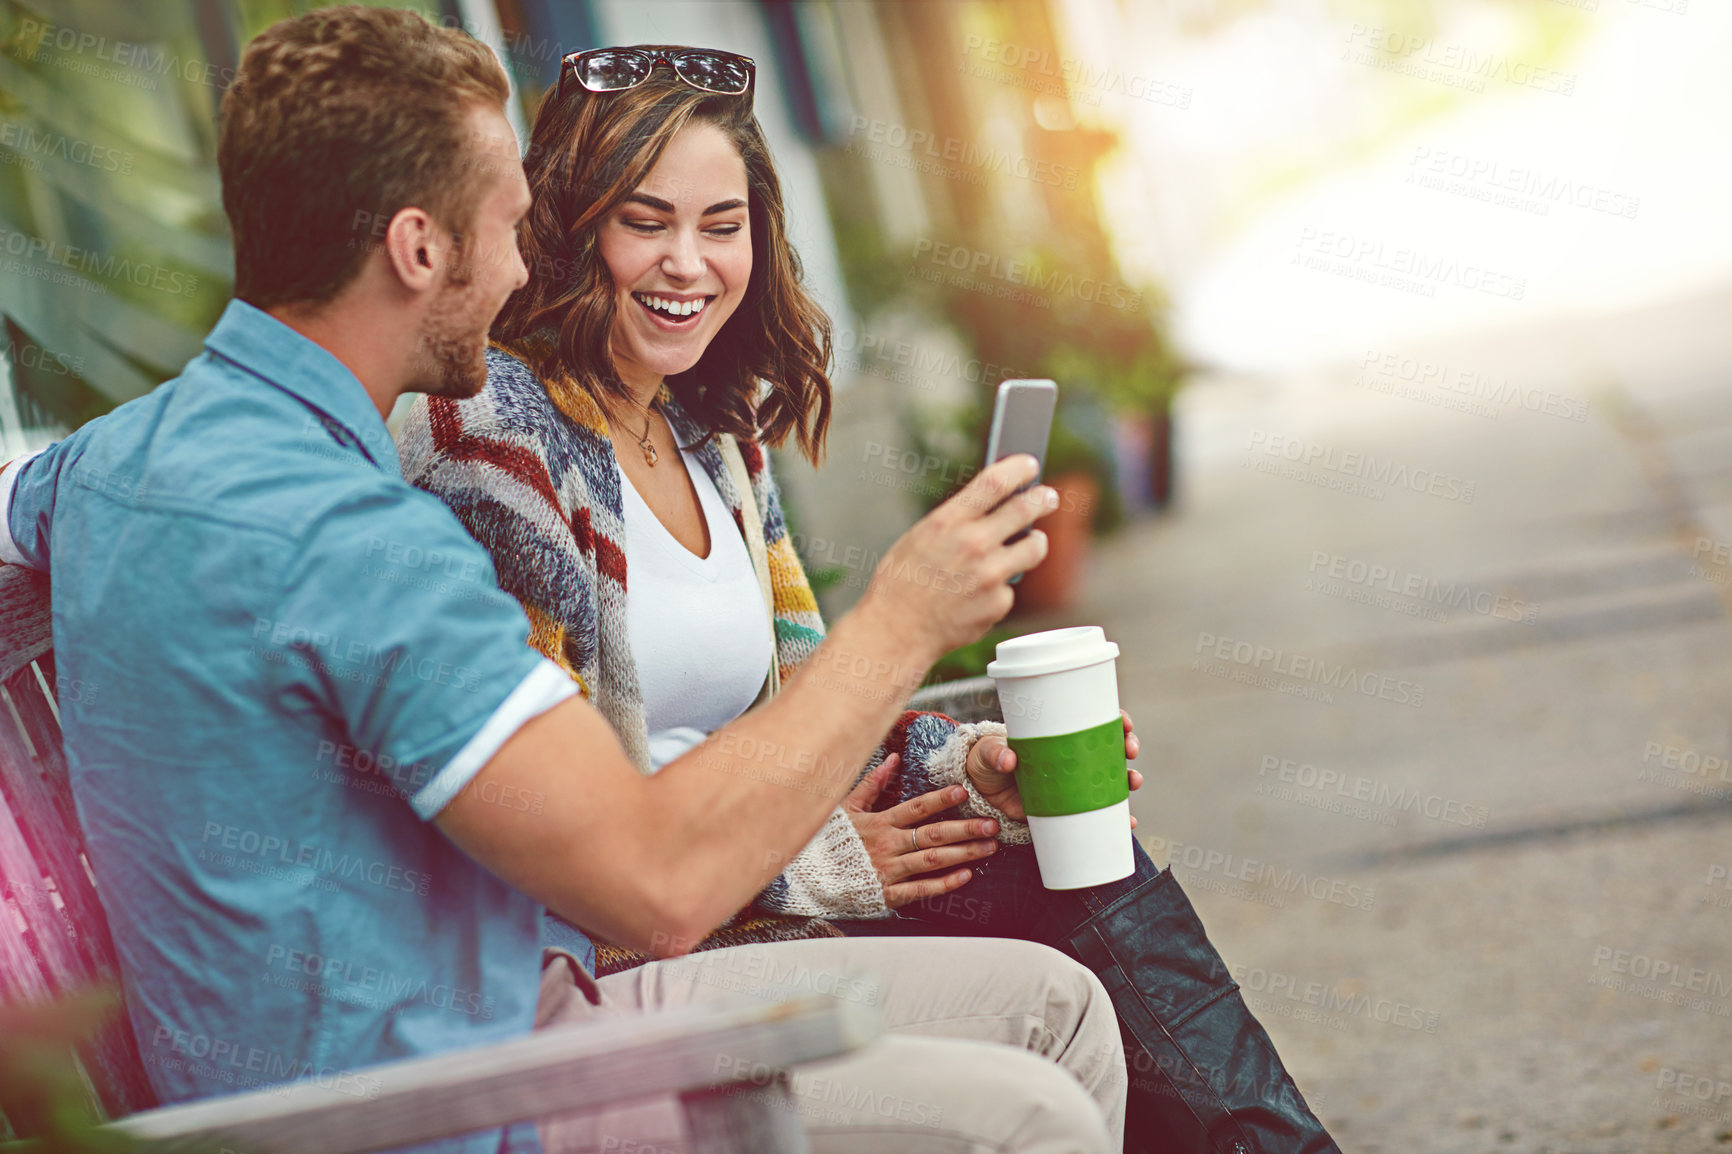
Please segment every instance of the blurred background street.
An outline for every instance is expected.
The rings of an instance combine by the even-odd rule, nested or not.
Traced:
[[[1589,403],[1583,423],[1498,405],[1495,421],[1376,391],[1357,364],[1292,384],[1221,376],[1195,385],[1181,405],[1183,507],[1172,517],[1128,531],[1105,548],[1076,619],[1102,623],[1125,651],[1120,690],[1147,744],[1140,762],[1152,780],[1135,802],[1145,846],[1171,861],[1280,1050],[1346,1150],[1702,1151],[1732,1146],[1732,893],[1725,881],[1732,842],[1732,770],[1727,770],[1727,569],[1713,565],[1711,544],[1728,540],[1729,297],[1718,295],[1545,334],[1545,341],[1463,342],[1424,351],[1426,359],[1515,379]],[[1270,429],[1341,451],[1366,450],[1473,480],[1472,504],[1392,488],[1380,502],[1257,471],[1252,439]],[[1302,661],[1358,674],[1358,687],[1306,698]],[[1218,637],[1286,654],[1217,657]],[[1372,695],[1367,678],[1392,698],[1423,690],[1417,706]]]
[[[566,53],[605,44],[683,42],[744,52],[758,60],[757,112],[772,142],[807,279],[835,321],[837,410],[824,468],[777,457],[795,542],[832,619],[859,597],[883,548],[977,469],[993,390],[1002,378],[1053,376],[1063,397],[1047,475],[1066,492],[1049,561],[1022,585],[1018,613],[983,644],[949,656],[935,677],[978,675],[996,638],[1060,624],[1099,623],[1121,647],[1120,693],[1144,740],[1140,836],[1181,878],[1298,1080],[1348,1151],[1662,1152],[1732,1149],[1732,220],[1732,5],[1702,0],[396,0],[492,44],[511,72],[520,134]],[[228,299],[232,262],[214,166],[217,103],[245,41],[307,0],[0,0],[0,445],[6,457],[47,442],[180,371]]]

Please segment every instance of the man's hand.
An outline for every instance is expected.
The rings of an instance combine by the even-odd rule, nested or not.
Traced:
[[[978,637],[1011,607],[1008,576],[1039,564],[1047,548],[1039,531],[1008,548],[1003,542],[1053,507],[1057,493],[1043,486],[1016,500],[1005,500],[1036,475],[1034,458],[1023,456],[998,463],[905,534],[889,551],[862,603],[842,619],[774,700],[737,718],[649,778],[636,771],[604,716],[589,702],[573,697],[523,724],[437,818],[442,832],[485,868],[568,919],[623,945],[665,957],[684,953],[750,900],[815,834],[856,780],[847,768],[862,765],[890,727],[926,668],[943,652]],[[547,799],[533,816],[486,799],[526,793]]]
[[[997,736],[986,736],[977,741],[970,751],[966,764],[968,774],[982,797],[1008,817],[1025,821],[1026,815],[1013,775],[1018,760],[1004,738]],[[1132,722],[1127,712],[1120,710],[1125,736],[1125,752],[1128,760],[1135,760],[1140,748],[1140,739],[1134,734]],[[1143,783],[1143,775],[1135,769],[1128,769],[1129,788],[1135,792]],[[1132,829],[1137,825],[1136,816],[1130,818]]]
[[[914,525],[883,555],[859,609],[874,614],[875,623],[917,651],[931,654],[931,659],[980,637],[1010,610],[1014,596],[1007,579],[1038,566],[1047,553],[1047,537],[1037,529],[1010,547],[1005,541],[1057,507],[1057,490],[1039,485],[1019,494],[1016,489],[1034,479],[1039,467],[1032,455],[1020,454],[1002,460],[981,472],[967,486]]]

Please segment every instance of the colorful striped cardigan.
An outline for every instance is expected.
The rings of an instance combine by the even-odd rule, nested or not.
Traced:
[[[500,586],[523,604],[531,623],[530,643],[573,675],[583,693],[609,719],[632,761],[649,773],[646,720],[627,627],[622,481],[601,409],[587,392],[570,380],[543,381],[522,361],[496,346],[487,352],[488,380],[481,394],[465,400],[419,398],[397,438],[405,479],[443,499],[493,558]],[[824,624],[784,523],[778,489],[760,445],[721,434],[695,452],[744,535],[743,506],[724,454],[739,454],[763,523],[779,673],[784,683],[824,638]],[[812,841],[754,901],[755,911],[818,918],[871,918],[888,914],[874,866],[850,819],[838,808]],[[963,769],[967,751],[981,734],[1003,730],[992,724],[962,725],[942,715],[907,711],[863,770],[895,751],[903,762],[878,803],[884,807],[956,781],[970,790],[963,812],[1000,819],[1004,841],[1027,841],[1026,825],[1008,820],[975,792]],[[660,401],[679,444],[693,446],[705,433],[664,387]]]

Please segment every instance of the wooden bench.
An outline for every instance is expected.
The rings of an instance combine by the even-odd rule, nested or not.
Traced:
[[[1003,717],[993,679],[983,676],[941,683],[923,687],[913,694],[909,704],[910,709],[942,713],[959,722],[1002,721]]]
[[[686,1009],[627,1020],[541,1031],[511,1042],[368,1068],[369,1097],[356,1097],[310,1081],[160,1108],[156,1104],[129,1024],[118,1014],[72,1054],[88,1088],[90,1114],[155,1150],[245,1151],[249,1154],[345,1154],[403,1145],[548,1116],[580,1113],[652,1097],[679,1094],[696,1149],[717,1154],[792,1154],[807,1147],[785,1079],[763,1073],[847,1053],[869,1042],[881,1030],[874,1010],[835,999],[808,998],[731,1010]],[[46,574],[0,565],[0,1005],[41,1005],[94,986],[120,987],[117,960],[76,821],[60,735]],[[45,1121],[0,1085],[0,1132],[26,1139],[44,1132]]]

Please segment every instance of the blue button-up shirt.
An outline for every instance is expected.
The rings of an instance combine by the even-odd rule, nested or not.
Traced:
[[[332,354],[259,310],[235,301],[182,375],[10,470],[9,557],[51,572],[54,636],[65,742],[79,818],[122,964],[127,1004],[150,1077],[165,1102],[307,1077],[363,1097],[375,1088],[364,1066],[522,1035],[532,1028],[540,980],[539,905],[478,866],[430,824],[522,722],[575,691],[569,677],[528,647],[526,618],[497,585],[491,561],[441,501],[404,483],[388,429],[358,380]],[[498,1150],[498,1131],[450,1145],[451,1150]],[[482,799],[529,811],[540,799],[519,793]]]

